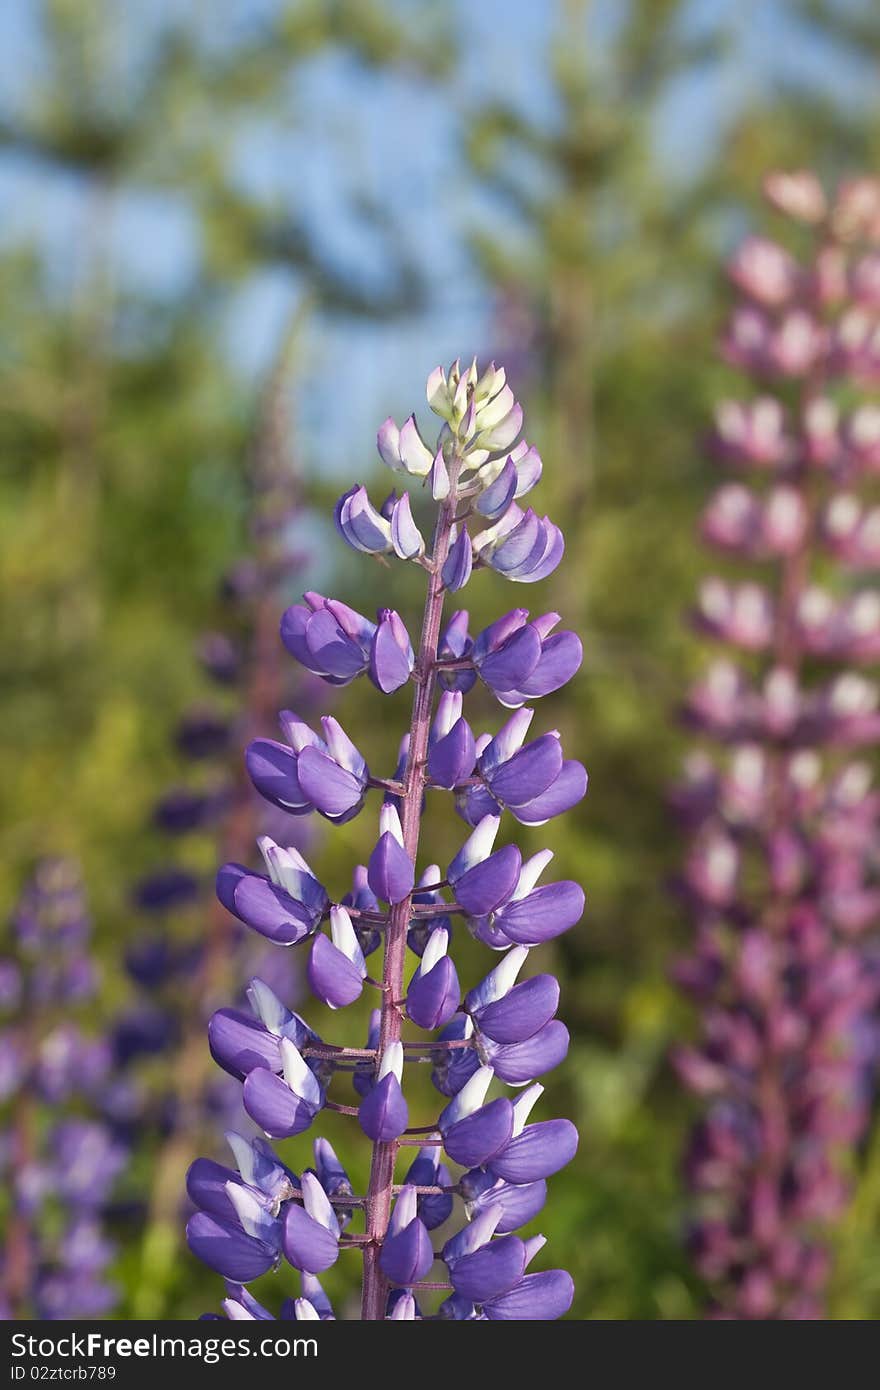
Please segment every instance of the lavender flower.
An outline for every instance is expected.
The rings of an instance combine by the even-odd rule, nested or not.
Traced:
[[[688,1150],[685,1172],[700,1201],[690,1240],[694,1259],[712,1292],[714,1317],[780,1319],[821,1317],[829,1263],[823,1230],[845,1203],[844,1162],[868,1120],[860,1041],[880,983],[858,940],[875,918],[880,902],[875,873],[877,798],[867,766],[851,760],[853,747],[876,741],[878,692],[856,668],[874,661],[880,645],[880,601],[874,591],[859,589],[858,573],[877,567],[876,518],[859,494],[877,465],[875,408],[851,400],[853,388],[878,381],[877,306],[872,277],[880,234],[880,184],[868,179],[844,184],[829,202],[812,174],[773,175],[766,181],[767,198],[786,217],[809,227],[810,258],[804,265],[775,242],[751,237],[734,257],[729,271],[741,297],[722,344],[727,359],[753,376],[760,393],[753,401],[725,403],[718,412],[713,452],[743,479],[722,485],[708,505],[702,527],[706,542],[751,566],[744,583],[713,577],[701,589],[696,617],[701,630],[749,655],[713,663],[691,692],[685,712],[689,723],[721,748],[691,757],[675,803],[692,836],[682,884],[696,923],[695,953],[677,966],[678,979],[703,1007],[702,1039],[675,1059],[686,1085],[708,1103]]]
[[[98,979],[89,951],[90,924],[78,869],[73,863],[57,859],[40,862],[23,892],[10,927],[16,958],[2,963],[7,985],[0,1100],[5,1112],[4,1180],[9,1194],[0,1281],[3,1304],[9,1315],[54,1319],[103,1316],[112,1311],[119,1293],[107,1276],[117,1251],[104,1233],[103,1222],[113,1188],[127,1163],[127,1153],[102,1117],[103,1104],[112,1082],[111,1051],[104,1039],[90,1035],[76,1018],[77,1011],[92,1003]]]
[[[190,1194],[200,1209],[187,1226],[191,1250],[232,1283],[223,1310],[234,1319],[272,1316],[239,1287],[285,1260],[302,1274],[301,1298],[287,1301],[281,1315],[310,1320],[334,1316],[315,1277],[352,1249],[364,1256],[362,1318],[408,1320],[428,1316],[425,1299],[435,1288],[448,1294],[436,1316],[455,1319],[558,1318],[570,1307],[574,1287],[565,1271],[525,1272],[545,1242],[513,1234],[545,1204],[548,1178],[573,1158],[578,1136],[568,1120],[528,1119],[544,1088],[532,1082],[566,1056],[569,1034],[556,1015],[560,987],[549,974],[521,974],[533,947],[576,924],[584,908],[583,892],[571,882],[537,884],[552,854],[545,850],[525,862],[515,844],[496,845],[505,811],[524,824],[540,824],[574,805],[587,790],[584,768],[565,757],[555,730],[525,741],[535,710],[523,706],[561,687],[579,668],[582,647],[573,633],[557,633],[558,614],[535,618],[517,608],[472,639],[463,609],[442,624],[444,600],[484,568],[523,583],[551,574],[564,552],[559,528],[516,504],[540,479],[541,460],[519,437],[523,415],[500,369],[455,365],[428,378],[428,402],[444,424],[430,449],[412,417],[400,428],[388,420],[378,434],[379,455],[397,474],[416,479],[436,504],[431,545],[407,491],[375,508],[360,484],[344,494],[335,510],[338,530],[354,549],[416,563],[428,574],[427,602],[416,654],[399,614],[382,608],[374,622],[336,601],[310,592],[281,619],[283,645],[302,665],[332,686],[366,675],[383,694],[414,683],[412,715],[395,775],[377,779],[335,720],[323,719],[323,737],[293,715],[281,715],[286,745],[258,738],[248,749],[247,766],[258,792],[278,806],[342,823],[363,811],[371,788],[384,793],[375,839],[348,892],[335,903],[299,853],[262,840],[265,875],[229,863],[218,874],[218,896],[242,921],[278,945],[306,949],[311,991],[333,1009],[343,1009],[369,990],[379,990],[365,1048],[325,1043],[261,981],[251,983],[251,1014],[221,1008],[210,1023],[211,1050],[221,1067],[242,1081],[245,1109],[269,1138],[293,1137],[316,1126],[340,1078],[352,1080],[358,1105],[342,1105],[373,1143],[368,1191],[357,1197],[339,1160],[322,1138],[315,1140],[315,1166],[293,1175],[263,1145],[257,1166],[252,1147],[235,1138],[238,1173],[197,1161],[190,1170]],[[470,833],[445,869],[418,866],[424,796],[449,792]],[[457,926],[504,955],[483,980],[464,993],[452,952]],[[412,1125],[405,1076],[408,1063],[426,1058],[445,1105],[429,1124]],[[498,732],[475,735],[463,712],[463,698],[479,678],[512,715]],[[465,1224],[435,1249],[430,1233],[449,1219],[460,1196]],[[419,1152],[400,1182],[396,1171],[400,1149],[413,1145]],[[382,970],[369,974],[368,958],[382,946]],[[363,1217],[363,1233],[347,1231],[353,1214]],[[446,1277],[428,1278],[439,1259]],[[464,1171],[454,1179],[444,1158]]]

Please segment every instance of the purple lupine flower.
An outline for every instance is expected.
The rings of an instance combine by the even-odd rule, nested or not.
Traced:
[[[494,1079],[493,1068],[483,1065],[476,1070],[441,1113],[438,1122],[438,1129],[442,1138],[444,1150],[453,1161],[467,1167],[480,1166],[506,1145],[512,1136],[514,1119],[513,1106],[505,1095],[488,1102],[484,1100]]]
[[[362,1099],[358,1114],[359,1121],[364,1133],[376,1143],[387,1143],[396,1140],[406,1129],[408,1122],[408,1107],[402,1091],[402,1073],[404,1056],[402,1044],[398,1041],[387,1046],[376,1071],[375,1083],[371,1085]]]
[[[0,1096],[6,1109],[5,1130],[9,1145],[8,1191],[0,1295],[10,1317],[57,1319],[106,1316],[112,1312],[120,1293],[107,1276],[117,1252],[102,1230],[112,1194],[128,1163],[128,1151],[105,1120],[106,1099],[113,1086],[113,1051],[107,1037],[92,1036],[80,1022],[84,1004],[92,1007],[100,976],[90,954],[90,923],[78,867],[69,861],[55,859],[39,862],[12,916],[10,938],[17,957],[4,962],[4,1016],[0,1044]]]
[[[583,654],[579,638],[572,632],[553,633],[560,619],[558,614],[550,613],[530,622],[527,609],[516,609],[481,632],[469,648],[466,642],[456,643],[462,647],[462,657],[453,656],[452,660],[456,665],[466,660],[502,704],[515,708],[527,701],[552,693],[568,682],[580,667]]]
[[[308,1129],[325,1102],[325,1090],[290,1038],[282,1037],[278,1044],[280,1074],[262,1065],[254,1066],[244,1078],[242,1094],[243,1105],[248,1115],[270,1138],[290,1138]]]
[[[395,1285],[409,1287],[424,1279],[434,1263],[434,1254],[428,1229],[418,1213],[418,1197],[413,1186],[404,1185],[397,1196],[382,1247],[379,1262],[383,1274]]]
[[[247,1282],[273,1266],[278,1259],[282,1233],[277,1214],[280,1203],[300,1191],[300,1179],[276,1159],[264,1141],[258,1139],[250,1141],[231,1132],[227,1137],[238,1166],[237,1171],[208,1159],[197,1159],[187,1173],[187,1192],[196,1210],[188,1222],[186,1236],[191,1249],[213,1269],[231,1279]]]
[[[445,928],[435,928],[430,935],[408,989],[406,1004],[408,1017],[421,1028],[433,1031],[445,1024],[458,1010],[461,993],[455,966],[449,954],[450,932]]]
[[[333,1265],[338,1258],[340,1230],[339,1222],[330,1200],[316,1175],[306,1170],[301,1179],[302,1205],[294,1201],[287,1205],[284,1216],[282,1240],[285,1257],[294,1268],[317,1275]]]
[[[476,742],[476,775],[462,792],[456,786],[458,811],[470,825],[476,825],[485,815],[498,813],[505,807],[522,823],[538,825],[572,808],[587,792],[587,775],[581,764],[564,758],[558,732],[552,731],[524,746],[525,735],[535,712],[530,709],[520,707],[495,737],[483,735]]]
[[[460,691],[448,691],[441,695],[429,738],[428,771],[431,782],[437,786],[450,790],[467,779],[473,770],[476,759],[476,746],[474,736],[468,723],[462,715],[462,696]]]
[[[264,799],[292,815],[308,814],[313,810],[338,823],[343,823],[359,813],[369,781],[369,771],[365,762],[334,718],[322,718],[324,738],[318,736],[291,711],[283,711],[281,723],[289,744],[266,739],[256,739],[248,747],[246,754],[247,769],[255,788]]]
[[[403,832],[399,814],[393,805],[385,804],[380,813],[380,836],[370,856],[367,873],[369,887],[378,899],[395,905],[406,900],[412,892],[414,885],[414,870],[412,862],[405,849]]]
[[[257,1066],[265,1066],[278,1073],[282,1068],[280,1045],[283,1038],[300,1048],[317,1039],[304,1021],[281,1002],[266,983],[256,978],[248,985],[246,994],[253,1013],[246,1014],[239,1010],[223,1008],[215,1012],[208,1024],[208,1038],[212,1056],[223,1069],[243,1081],[246,1075]]]
[[[586,792],[585,769],[565,756],[556,730],[525,740],[535,713],[524,705],[564,686],[581,665],[581,645],[552,612],[536,618],[517,608],[472,639],[464,609],[442,624],[445,594],[459,592],[482,569],[525,583],[550,575],[564,552],[560,530],[517,502],[540,480],[541,459],[520,436],[523,415],[500,368],[456,365],[429,378],[428,403],[444,423],[432,449],[411,417],[400,429],[389,419],[378,432],[379,455],[398,475],[419,478],[437,507],[430,547],[412,495],[393,493],[377,508],[359,483],[336,506],[337,529],[352,549],[417,563],[428,575],[428,597],[417,657],[397,611],[382,608],[374,623],[337,601],[310,592],[282,618],[283,645],[302,665],[331,684],[343,685],[366,673],[383,694],[414,681],[413,713],[392,778],[373,777],[361,752],[325,717],[323,739],[295,716],[283,716],[287,746],[260,737],[249,746],[248,767],[257,790],[269,801],[300,814],[313,810],[340,824],[361,811],[371,790],[383,792],[375,839],[338,902],[332,899],[299,852],[262,840],[266,875],[230,863],[218,874],[219,899],[243,922],[278,946],[306,945],[311,992],[338,1012],[373,988],[379,991],[364,1047],[324,1043],[263,980],[249,987],[251,1013],[220,1008],[209,1023],[210,1047],[221,1068],[241,1080],[245,1110],[269,1138],[292,1138],[317,1125],[326,1107],[354,1115],[373,1145],[368,1191],[357,1196],[341,1161],[320,1135],[315,1144],[315,1165],[297,1178],[260,1149],[260,1165],[237,1153],[239,1173],[193,1164],[189,1186],[200,1210],[190,1222],[189,1243],[207,1264],[233,1281],[222,1308],[229,1319],[272,1317],[242,1286],[284,1259],[302,1273],[301,1297],[285,1302],[281,1316],[310,1321],[334,1316],[315,1277],[353,1249],[364,1255],[362,1318],[371,1320],[556,1318],[568,1311],[574,1288],[563,1270],[527,1271],[544,1238],[520,1239],[515,1231],[544,1207],[548,1179],[574,1157],[578,1136],[568,1120],[530,1116],[544,1090],[534,1079],[565,1058],[569,1032],[556,1016],[560,989],[553,976],[526,968],[531,949],[577,923],[584,909],[583,891],[571,881],[538,884],[552,852],[542,850],[524,862],[517,845],[497,843],[505,815],[535,826],[572,807]],[[422,863],[421,822],[427,792],[450,791],[470,833],[446,867]],[[464,991],[453,956],[457,926],[503,955],[494,970]],[[462,704],[478,677],[513,714],[498,732],[475,736]],[[432,1082],[446,1103],[426,1124],[410,1124],[406,1064],[430,1061]],[[460,1206],[459,1228],[435,1251],[429,1233],[450,1221]],[[399,1184],[395,1180],[398,1154],[409,1145],[419,1150]],[[337,1078],[354,1086],[357,1108],[334,1097]],[[403,1017],[430,1036],[419,1043],[402,1039]],[[367,957],[382,945],[381,980],[368,975]],[[351,1212],[364,1211],[365,1235],[348,1235]],[[438,1257],[447,1281],[426,1281]],[[432,1315],[434,1289],[449,1295]]]
[[[305,593],[303,605],[294,605],[285,612],[281,627],[282,640],[290,653],[308,670],[333,685],[345,685],[360,675],[369,672],[371,679],[383,693],[390,693],[406,683],[412,670],[414,656],[407,632],[398,615],[392,610],[381,610],[374,624],[345,605],[313,593]]]
[[[673,802],[691,838],[679,887],[697,926],[693,954],[675,967],[678,981],[703,1008],[702,1037],[674,1057],[683,1082],[706,1103],[686,1154],[686,1174],[698,1200],[688,1245],[711,1294],[711,1316],[744,1319],[821,1318],[830,1262],[823,1232],[846,1202],[845,1161],[867,1123],[868,1101],[858,1040],[880,997],[880,978],[859,941],[880,906],[875,880],[878,798],[866,767],[850,761],[852,748],[877,738],[877,689],[852,666],[874,662],[880,647],[880,603],[875,592],[853,587],[851,571],[877,568],[876,520],[858,495],[861,482],[876,469],[877,408],[853,401],[853,386],[876,381],[875,247],[880,237],[880,184],[870,179],[843,185],[829,201],[811,173],[770,175],[765,190],[773,207],[813,228],[813,256],[805,266],[774,242],[751,237],[732,260],[731,278],[745,300],[734,311],[723,345],[726,357],[753,377],[760,393],[752,402],[726,402],[718,412],[712,452],[739,471],[742,481],[723,484],[710,501],[702,523],[703,539],[729,556],[762,563],[762,583],[708,579],[700,592],[695,620],[702,631],[751,655],[747,662],[715,661],[690,693],[684,713],[690,725],[721,747],[691,757]],[[779,377],[788,381],[784,404],[769,392]]]
[[[295,847],[281,848],[269,836],[261,836],[259,843],[267,871],[266,875],[257,874],[240,865],[227,863],[219,872],[217,879],[217,896],[225,908],[248,926],[278,944],[292,945],[314,932],[330,905],[326,891],[313,874],[305,860]]]
[[[335,906],[330,910],[331,939],[320,933],[313,938],[308,967],[308,981],[314,995],[334,1009],[354,1002],[362,992],[366,969],[365,959],[350,917],[345,907]]]

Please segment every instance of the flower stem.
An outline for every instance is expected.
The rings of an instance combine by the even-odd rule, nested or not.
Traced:
[[[415,866],[417,860],[429,733],[435,687],[437,654],[444,599],[442,570],[447,556],[457,500],[457,481],[461,460],[456,454],[449,465],[450,492],[441,504],[436,521],[419,651],[414,670],[415,687],[402,801],[402,826],[405,851]],[[390,1216],[395,1163],[399,1145],[397,1140],[374,1144],[366,1206],[366,1232],[373,1242],[365,1248],[362,1305],[362,1320],[384,1320],[388,1285],[379,1265],[379,1254]],[[402,1017],[399,1001],[404,997],[404,972],[407,932],[411,911],[411,895],[392,907],[385,936],[383,968],[383,996],[379,1032],[379,1057],[390,1044],[400,1040]]]

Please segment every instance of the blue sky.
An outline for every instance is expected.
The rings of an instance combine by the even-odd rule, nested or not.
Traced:
[[[277,123],[254,122],[237,141],[236,164],[242,182],[264,196],[295,196],[329,255],[368,270],[376,260],[375,243],[345,211],[347,189],[354,184],[387,207],[428,274],[431,290],[427,312],[405,323],[317,324],[311,338],[310,389],[302,399],[301,424],[328,468],[350,467],[352,439],[372,437],[377,413],[421,399],[424,377],[434,362],[482,348],[491,341],[491,306],[463,251],[463,234],[487,209],[478,189],[463,177],[457,153],[466,111],[497,94],[511,100],[540,120],[553,120],[553,95],[541,57],[554,31],[558,6],[540,0],[459,0],[439,8],[453,19],[462,52],[454,78],[442,88],[412,76],[378,77],[338,54],[319,57],[300,73]],[[783,0],[692,0],[686,8],[686,31],[693,36],[724,23],[734,31],[736,41],[724,61],[676,83],[657,116],[654,135],[657,157],[672,179],[685,178],[712,150],[725,122],[746,102],[783,76],[842,86],[853,102],[863,98],[869,74],[847,69],[843,84],[840,58],[789,20]],[[116,281],[149,295],[172,296],[190,280],[198,262],[198,243],[184,196],[146,188],[114,199],[110,251]],[[60,283],[75,273],[87,210],[80,185],[26,159],[0,154],[1,234],[7,241],[38,234]],[[230,303],[225,338],[237,368],[251,374],[265,364],[296,289],[284,275],[259,276]],[[0,113],[25,98],[40,76],[39,0],[5,0],[0,9]],[[121,80],[138,62],[138,46],[165,14],[179,13],[175,0],[130,0],[119,12],[126,21],[105,36]],[[213,0],[200,10],[209,40],[220,44],[270,11],[276,0]],[[591,41],[598,52],[620,13],[620,0],[594,0]],[[427,0],[397,0],[402,24],[423,24]],[[344,413],[332,408],[341,359],[349,397]]]

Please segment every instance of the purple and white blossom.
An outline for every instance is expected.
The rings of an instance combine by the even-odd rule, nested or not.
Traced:
[[[558,1318],[570,1307],[574,1286],[563,1270],[526,1271],[545,1241],[514,1234],[545,1205],[548,1179],[574,1156],[578,1138],[570,1121],[530,1115],[544,1092],[535,1079],[564,1059],[568,1046],[555,978],[529,968],[530,950],[577,923],[584,909],[584,893],[574,882],[538,883],[551,851],[524,858],[516,844],[497,844],[505,817],[536,826],[567,810],[585,795],[586,772],[564,754],[557,730],[544,730],[527,742],[536,700],[564,686],[582,663],[581,642],[551,612],[535,618],[518,608],[472,637],[464,609],[443,622],[444,602],[485,569],[517,582],[537,582],[553,572],[565,549],[558,526],[519,502],[541,479],[541,459],[521,437],[522,414],[501,368],[454,365],[428,378],[428,404],[443,424],[430,445],[411,416],[400,428],[389,419],[378,433],[379,454],[401,481],[413,480],[435,506],[431,541],[416,492],[393,493],[377,508],[359,483],[344,494],[335,510],[338,532],[353,549],[417,564],[427,575],[427,601],[417,651],[398,612],[380,608],[374,622],[339,601],[310,592],[281,619],[281,641],[302,666],[331,685],[345,685],[365,674],[382,694],[413,684],[412,717],[391,777],[376,776],[334,718],[321,719],[322,734],[293,714],[282,714],[284,744],[260,736],[248,746],[247,769],[260,796],[298,816],[315,811],[339,825],[367,811],[371,791],[383,796],[364,859],[339,897],[316,878],[300,851],[263,838],[265,873],[228,863],[218,875],[218,896],[239,920],[278,946],[304,949],[311,992],[336,1011],[375,990],[366,1047],[325,1042],[260,979],[250,984],[250,1012],[220,1008],[208,1028],[212,1053],[222,1069],[241,1080],[245,1110],[270,1140],[316,1130],[327,1107],[350,1114],[373,1143],[368,1190],[356,1195],[340,1160],[319,1134],[314,1165],[297,1176],[272,1157],[270,1146],[234,1144],[239,1173],[197,1160],[190,1171],[190,1193],[198,1208],[187,1233],[192,1250],[229,1281],[223,1312],[235,1320],[272,1317],[242,1286],[284,1262],[301,1272],[300,1298],[287,1298],[280,1315],[308,1321],[334,1317],[316,1277],[350,1251],[364,1257],[362,1317],[367,1320]],[[421,824],[426,796],[446,791],[470,830],[445,869],[427,862]],[[462,929],[503,955],[489,975],[469,989],[459,981],[454,942]],[[479,679],[512,714],[498,731],[474,734],[462,702]],[[444,1107],[412,1125],[407,1065],[427,1060]],[[458,1210],[461,1229],[435,1246],[430,1235]],[[398,1157],[410,1145],[418,1154],[399,1178]],[[381,948],[381,969],[370,970],[370,957]],[[434,1290],[448,1295],[437,1309]]]

